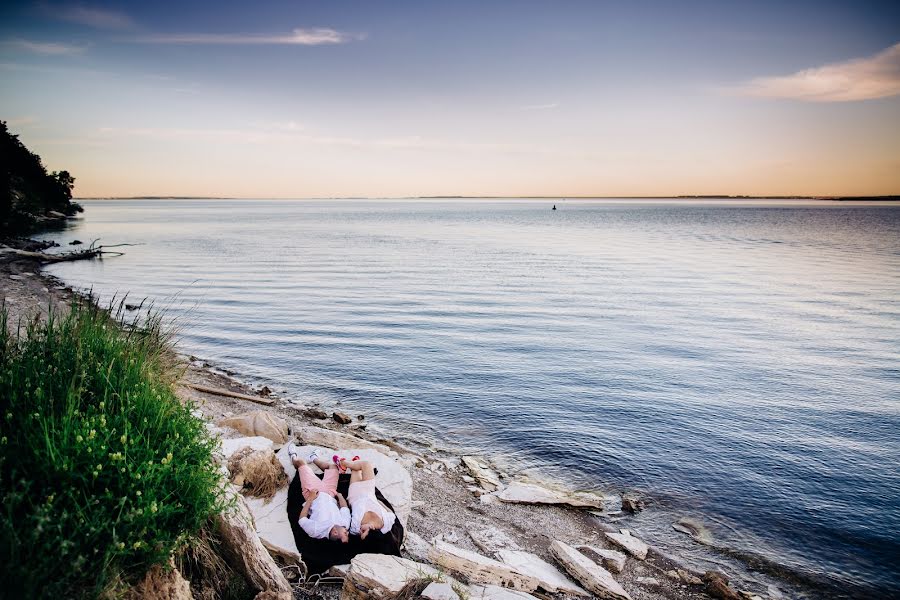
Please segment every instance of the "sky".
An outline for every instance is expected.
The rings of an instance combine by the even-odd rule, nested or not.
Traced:
[[[68,169],[76,178],[77,197],[161,195],[290,198],[452,196],[900,195],[900,2],[758,1],[404,1],[352,0],[294,1],[162,0],[155,2],[4,2],[0,11],[0,119],[53,170]]]

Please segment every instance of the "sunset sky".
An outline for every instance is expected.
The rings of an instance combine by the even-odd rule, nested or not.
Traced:
[[[625,196],[690,194],[811,195],[900,194],[900,2],[676,2],[566,1],[466,2],[293,1],[241,3],[209,0],[176,2],[3,3],[0,14],[0,116],[51,169],[69,169],[77,179],[77,196],[189,195],[194,196],[297,197],[461,195],[522,196]]]

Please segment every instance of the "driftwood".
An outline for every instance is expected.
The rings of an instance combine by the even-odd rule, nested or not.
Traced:
[[[113,251],[109,249],[127,246],[133,246],[138,244],[118,244],[105,246],[96,244],[98,240],[94,240],[87,248],[72,252],[57,254],[50,254],[38,251],[31,251],[8,247],[6,246],[0,247],[0,257],[16,257],[36,259],[44,263],[56,263],[87,259],[100,258],[107,256],[122,256],[123,252]]]
[[[182,385],[196,390],[202,392],[220,396],[234,398],[249,401],[268,406],[274,404],[274,399],[249,395],[218,388],[215,388],[203,385],[184,382]]]

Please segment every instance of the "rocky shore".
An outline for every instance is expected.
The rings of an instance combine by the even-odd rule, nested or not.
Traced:
[[[268,497],[245,497],[254,527],[240,527],[240,519],[227,524],[235,546],[247,548],[247,572],[263,578],[269,572],[271,581],[255,581],[253,587],[271,594],[257,598],[400,598],[423,597],[431,600],[590,597],[648,599],[759,599],[784,597],[776,588],[747,590],[732,588],[723,572],[694,572],[685,564],[645,543],[628,529],[629,516],[643,508],[640,497],[608,497],[599,493],[576,493],[537,482],[510,478],[481,456],[456,456],[424,445],[413,449],[373,432],[363,415],[347,415],[244,384],[194,357],[183,357],[185,366],[178,393],[186,401],[194,403],[210,429],[222,438],[219,460],[235,492],[259,491],[265,484]],[[293,439],[302,445],[349,456],[359,454],[379,467],[379,487],[394,506],[406,529],[403,557],[361,554],[350,564],[334,568],[327,577],[307,577],[292,537],[285,510],[288,476],[294,474],[286,455],[286,443]],[[77,294],[57,280],[41,273],[37,260],[21,258],[0,263],[0,294],[4,299],[13,323],[54,306],[65,307]],[[247,467],[253,459],[263,466],[256,470]],[[281,580],[282,573],[290,583],[290,594]],[[252,478],[266,472],[265,482]],[[272,558],[259,554],[263,547]]]

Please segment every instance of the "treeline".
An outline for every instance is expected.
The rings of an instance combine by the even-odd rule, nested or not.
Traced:
[[[15,235],[27,233],[41,224],[55,221],[82,211],[82,207],[71,199],[75,179],[68,171],[48,172],[38,155],[27,149],[17,136],[10,133],[6,122],[0,120],[0,194],[0,235]]]

